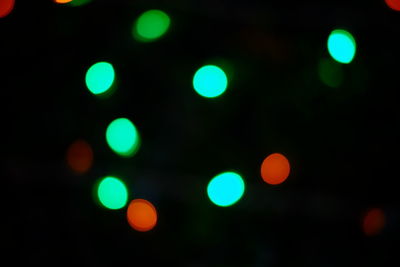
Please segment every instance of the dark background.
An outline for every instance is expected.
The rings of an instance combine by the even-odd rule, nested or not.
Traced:
[[[0,75],[2,127],[2,220],[1,234],[2,252],[16,265],[30,266],[34,264],[104,266],[149,266],[170,264],[177,266],[387,266],[398,259],[399,225],[398,187],[399,111],[400,13],[390,10],[383,1],[320,1],[316,2],[199,0],[195,1],[172,0],[162,1],[95,0],[85,6],[73,7],[54,4],[50,1],[18,1],[10,16],[0,19]],[[125,218],[125,209],[114,211],[104,209],[94,201],[92,191],[96,180],[107,175],[116,175],[128,184],[131,198],[145,198],[155,204],[159,214],[158,226],[150,232],[140,233],[130,228]],[[329,88],[318,79],[318,64],[321,58],[329,58],[326,46],[327,35],[335,28],[346,28],[356,37],[357,53],[354,62],[344,66],[344,83],[338,88]],[[120,158],[109,149],[104,138],[107,123],[118,117],[128,117],[136,124],[142,136],[142,145],[137,155],[128,159]],[[206,195],[206,185],[215,174],[233,169],[243,176],[247,185],[244,197],[234,207],[222,208],[212,205]],[[202,65],[216,62],[228,65],[230,82],[227,92],[218,99],[201,98],[192,88],[193,73]],[[164,37],[154,43],[139,43],[132,38],[131,29],[134,21],[142,12],[154,8],[166,11],[172,19],[171,28]],[[86,89],[84,78],[87,68],[101,60],[111,62],[116,70],[118,88],[109,99],[97,98]],[[265,156],[275,152],[283,153],[290,160],[292,171],[287,181],[280,186],[271,186],[263,182],[258,171]],[[70,171],[65,162],[65,154],[69,144],[81,137],[93,146],[95,164],[87,174],[79,176]],[[366,237],[361,228],[363,215],[371,207],[381,208],[386,214],[386,226],[378,236]]]

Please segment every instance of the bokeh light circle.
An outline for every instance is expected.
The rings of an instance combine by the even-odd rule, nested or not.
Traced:
[[[400,11],[400,0],[385,0],[386,4],[393,10],[398,11]]]
[[[86,74],[85,81],[88,89],[92,93],[96,95],[103,94],[109,90],[112,86],[114,82],[115,76],[115,72],[113,67],[111,63],[105,62],[99,62],[92,65],[88,70]]]
[[[129,119],[125,118],[117,118],[110,123],[107,128],[106,133],[106,140],[110,148],[117,154],[124,157],[129,157],[134,155],[137,151],[140,145],[140,138],[138,130],[135,126]]]
[[[238,174],[234,172],[224,172],[214,177],[209,183],[207,187],[207,192],[208,196],[212,203],[218,206],[225,207],[230,206],[234,204],[240,200],[244,193],[245,189],[245,184],[243,178]]]
[[[14,8],[15,2],[15,0],[1,0],[0,3],[0,18],[1,18],[5,17],[11,13]]]
[[[214,65],[206,65],[197,70],[193,78],[193,86],[196,92],[200,95],[204,97],[211,98],[218,97],[226,91],[228,84],[228,80],[226,75],[224,71],[220,68]]]
[[[163,11],[154,9],[155,10],[149,10],[140,15],[136,21],[133,27],[133,37],[139,41],[146,42],[154,41],[160,38],[166,33],[170,26],[170,19],[168,15]]]
[[[66,158],[67,162],[67,164],[71,170],[78,174],[82,174],[88,171],[91,167],[93,163],[93,152],[91,147],[86,141],[82,140],[77,140],[68,147]]]
[[[261,166],[261,175],[263,180],[267,183],[273,185],[281,184],[286,180],[290,173],[290,164],[287,158],[283,155],[279,153],[273,153],[265,158]]]
[[[100,181],[97,188],[97,195],[100,202],[103,206],[109,209],[119,209],[123,208],[126,204],[128,199],[128,191],[124,183],[120,179],[111,176],[107,176]]]
[[[362,225],[363,231],[366,236],[375,236],[381,233],[385,225],[385,220],[386,222],[384,211],[378,208],[372,208],[367,211],[363,219],[363,221]]]
[[[352,62],[356,52],[356,42],[352,34],[345,30],[340,29],[336,29],[330,33],[327,43],[329,53],[333,59],[340,63],[345,64]]]
[[[146,200],[142,199],[135,199],[130,202],[127,211],[127,219],[130,226],[135,230],[143,232],[148,231],[152,229],[156,226],[158,217],[156,209],[153,204]]]

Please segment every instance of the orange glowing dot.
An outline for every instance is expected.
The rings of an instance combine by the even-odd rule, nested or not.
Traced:
[[[10,14],[14,7],[15,1],[16,0],[0,0],[0,18],[6,17],[9,13]]]
[[[385,215],[383,211],[381,209],[377,208],[373,208],[373,209],[368,210],[363,219],[363,225],[362,223],[363,232],[368,236],[373,236],[377,235],[381,232],[385,225]]]
[[[385,0],[386,4],[392,9],[396,11],[400,11],[400,0]]]
[[[73,171],[79,174],[82,174],[86,172],[91,168],[93,161],[93,152],[91,147],[88,143],[83,140],[77,140],[69,146],[66,156],[67,164]]]
[[[155,208],[149,201],[142,199],[136,199],[131,201],[128,207],[127,212],[127,219],[131,227],[138,231],[144,232],[150,230],[154,228],[157,222],[157,212]]]
[[[68,3],[73,1],[71,0],[54,0],[55,3],[63,4]]]
[[[285,181],[289,175],[290,171],[290,165],[288,159],[283,155],[279,153],[274,153],[265,158],[261,166],[261,175],[264,181],[269,184],[276,185],[281,183]]]

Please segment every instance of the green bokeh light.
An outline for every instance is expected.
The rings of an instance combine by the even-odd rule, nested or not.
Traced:
[[[123,208],[126,204],[128,199],[128,192],[126,187],[124,183],[119,179],[115,177],[109,176],[102,179],[99,183],[97,189],[97,195],[100,202],[104,207],[111,209],[119,209]]]
[[[125,118],[118,118],[111,122],[107,128],[106,133],[106,139],[108,144],[113,151],[119,155],[125,157],[133,156],[137,151],[139,147],[140,143],[140,137],[138,131],[134,125],[129,119]]]
[[[227,76],[224,71],[220,68],[214,65],[207,65],[200,68],[195,74],[193,80],[193,86],[196,92],[200,95],[204,97],[211,98],[217,97],[224,93],[227,88],[228,82]]]
[[[218,206],[225,207],[230,206],[236,203],[243,196],[245,189],[245,184],[242,178],[239,174],[232,172],[226,172],[218,175],[213,178],[209,183],[207,188],[207,192],[208,196],[213,203]]]
[[[356,42],[352,35],[346,30],[337,29],[337,30],[332,31],[328,38],[327,47],[328,45],[328,50],[333,59],[341,63],[346,64],[350,63],[353,59],[355,55],[356,51]]]
[[[89,91],[96,95],[103,94],[109,90],[112,86],[114,82],[115,76],[114,68],[110,63],[106,62],[98,62],[91,66],[87,71],[85,81]]]
[[[166,33],[170,26],[170,19],[168,15],[164,12],[160,10],[148,10],[139,16],[135,23],[133,27],[133,34],[134,38],[140,41],[144,42],[148,42],[156,40],[162,36]]]
[[[337,88],[342,84],[343,80],[344,73],[343,72],[342,65],[331,59],[328,59],[324,58],[320,60],[318,67],[318,72],[320,80],[326,85],[333,88]]]
[[[85,5],[93,1],[91,0],[74,0],[68,3],[67,4],[67,5],[74,6],[80,6]]]

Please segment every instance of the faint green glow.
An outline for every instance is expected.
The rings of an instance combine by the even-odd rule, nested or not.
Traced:
[[[228,84],[228,80],[226,75],[224,71],[220,68],[216,66],[212,65],[207,65],[200,68],[195,74],[193,80],[193,86],[196,92],[200,95],[204,97],[211,98],[217,97],[224,93],[226,89]]]
[[[81,6],[89,3],[93,1],[91,0],[74,0],[70,2],[69,1],[68,5],[73,6]]]
[[[356,44],[355,40],[351,34],[347,31],[339,29],[332,31],[328,38],[328,42],[327,43],[329,52],[333,59],[341,63],[346,64],[350,63],[353,59],[355,55],[356,51]]]
[[[159,38],[164,35],[167,31],[170,25],[170,19],[168,15],[164,12],[160,10],[148,10],[139,16],[134,25],[133,30],[133,34],[136,39],[140,41],[146,42],[153,41]]]
[[[88,87],[89,91],[96,95],[104,93],[110,89],[113,84],[115,78],[115,74],[113,66],[107,62],[98,62],[91,66],[88,70],[86,74],[86,79],[85,79],[87,87]]]
[[[134,155],[138,149],[140,144],[140,137],[138,131],[134,125],[129,119],[125,118],[118,118],[111,122],[107,128],[106,133],[106,139],[108,144],[112,150],[116,153],[121,156],[128,157]]]
[[[330,87],[335,88],[339,87],[342,83],[344,74],[343,73],[342,65],[330,59],[326,59],[324,58],[320,60],[318,67],[318,72],[320,80],[326,85]]]
[[[232,172],[226,172],[218,175],[213,178],[209,183],[207,188],[207,192],[208,196],[213,203],[218,206],[225,207],[230,206],[234,204],[243,196],[245,188],[244,182],[242,178],[239,174]]]
[[[124,183],[119,179],[115,177],[109,176],[102,179],[98,185],[97,191],[97,195],[100,202],[104,207],[111,209],[119,209],[123,208],[126,204],[128,199],[128,192],[126,187]]]

